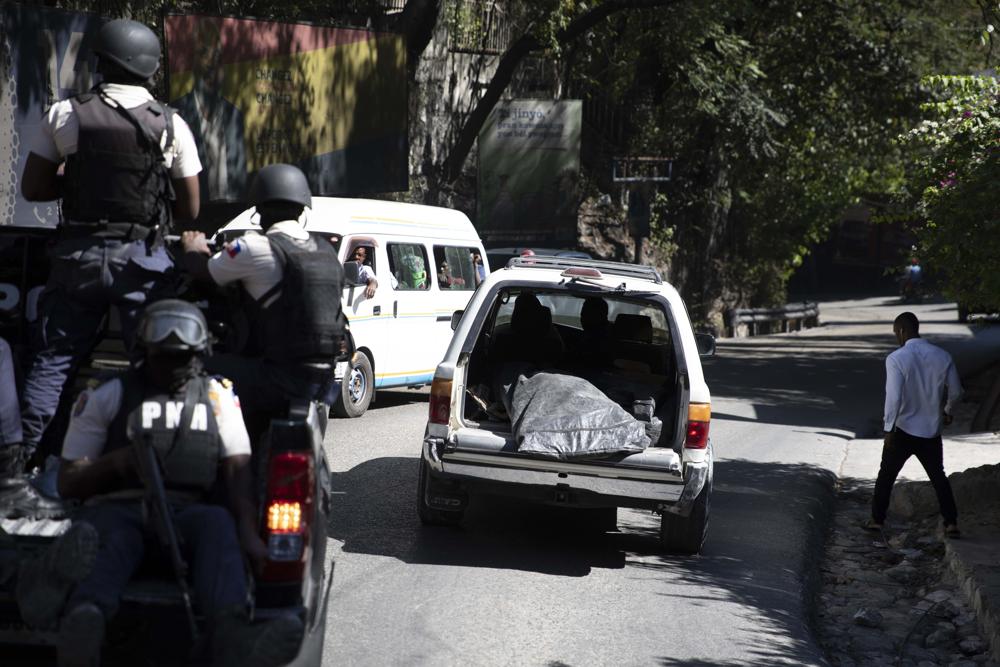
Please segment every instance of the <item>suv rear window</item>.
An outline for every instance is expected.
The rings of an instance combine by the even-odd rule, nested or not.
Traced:
[[[588,313],[602,312],[603,308],[597,302],[602,301],[607,307],[606,325],[617,329],[617,335],[630,340],[661,345],[670,343],[671,339],[669,326],[664,310],[647,302],[638,302],[607,295],[586,297],[563,292],[549,293],[525,290],[533,295],[550,311],[552,324],[580,330],[587,328],[583,321],[584,306],[589,300]],[[509,324],[520,290],[508,290],[500,295],[501,302],[497,311],[494,327]]]

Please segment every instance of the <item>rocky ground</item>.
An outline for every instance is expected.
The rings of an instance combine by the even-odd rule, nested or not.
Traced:
[[[833,526],[821,566],[822,577],[817,608],[817,632],[833,666],[968,667],[983,665],[999,667],[980,633],[977,620],[944,560],[945,549],[935,496],[928,483],[897,483],[885,530],[876,534],[860,528],[870,516],[872,481],[842,480],[838,493]],[[960,524],[965,528],[986,522],[997,522],[1000,513],[995,506],[971,501],[985,496],[977,490],[995,487],[1000,476],[1000,466],[986,466],[950,477],[960,509]],[[953,433],[966,432],[976,408],[974,401],[979,389],[973,381],[971,397],[956,413],[956,423],[948,430]]]
[[[944,550],[938,518],[930,517],[895,526],[890,522],[883,533],[870,533],[859,528],[870,515],[871,487],[866,486],[840,489],[833,528],[821,568],[822,578],[818,615],[820,641],[834,665],[883,667],[891,665],[910,667],[1000,665],[992,661],[987,644],[980,636],[976,618],[943,561]]]

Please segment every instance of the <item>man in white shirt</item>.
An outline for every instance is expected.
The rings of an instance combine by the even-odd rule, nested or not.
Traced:
[[[367,263],[367,248],[364,246],[358,246],[353,250],[352,259],[359,263],[358,282],[367,286],[363,295],[367,298],[372,298],[377,290],[378,283],[373,270]]]
[[[105,317],[111,305],[119,311],[124,339],[130,347],[145,301],[168,296],[173,287],[173,263],[162,244],[162,233],[174,221],[193,221],[199,213],[198,173],[202,170],[191,131],[183,120],[155,100],[146,87],[159,66],[160,46],[156,35],[142,23],[116,19],[101,26],[95,47],[102,82],[88,93],[55,103],[42,118],[39,140],[30,148],[21,181],[22,194],[29,201],[61,200],[61,217],[50,275],[39,305],[40,342],[26,376],[22,397],[23,442],[21,459],[32,457],[57,409],[63,388],[96,343]]]
[[[865,528],[880,531],[884,523],[893,485],[898,474],[909,457],[916,456],[929,477],[937,496],[946,536],[956,538],[961,535],[957,525],[957,510],[950,484],[944,472],[941,427],[951,423],[954,406],[962,395],[963,389],[953,360],[947,352],[919,337],[919,321],[912,312],[904,312],[894,320],[893,331],[901,347],[886,358],[886,393],[884,415],[884,446],[872,504],[872,518]]]

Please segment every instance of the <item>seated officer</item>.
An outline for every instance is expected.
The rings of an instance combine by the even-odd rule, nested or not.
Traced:
[[[174,510],[173,519],[189,568],[197,603],[212,625],[216,663],[265,666],[283,664],[296,654],[304,628],[297,617],[282,617],[252,628],[246,615],[247,579],[243,554],[256,564],[266,558],[267,550],[258,533],[252,489],[249,441],[238,405],[228,382],[203,373],[201,357],[208,349],[207,325],[199,309],[184,301],[168,299],[149,305],[140,324],[137,343],[144,348],[145,359],[125,374],[79,396],[64,443],[58,482],[61,496],[86,501],[68,538],[60,541],[47,556],[24,564],[18,579],[18,600],[25,620],[37,626],[52,626],[68,596],[59,626],[57,653],[60,665],[97,665],[106,623],[116,614],[124,589],[143,560],[155,527],[147,524],[134,444],[140,437],[151,443],[161,461],[165,487]],[[218,481],[224,484],[230,510],[204,502]],[[94,563],[88,573],[75,560]],[[97,533],[78,528],[90,524]]]

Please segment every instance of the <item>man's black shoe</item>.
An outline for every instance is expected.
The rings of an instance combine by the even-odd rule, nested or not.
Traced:
[[[105,618],[100,609],[93,603],[82,603],[73,608],[61,619],[56,648],[59,667],[100,667],[100,649],[103,642],[105,630]]]
[[[263,622],[251,624],[244,613],[240,611],[230,611],[219,616],[214,627],[213,650],[215,659],[213,663],[214,667],[276,667],[286,664],[295,658],[298,653],[304,633],[304,625],[297,615],[285,615]]]
[[[14,478],[7,478],[0,481],[0,516],[7,518],[18,518],[27,517],[35,519],[60,518],[64,516],[66,505],[63,501],[47,497],[42,494],[30,484],[29,478],[21,476]]]

